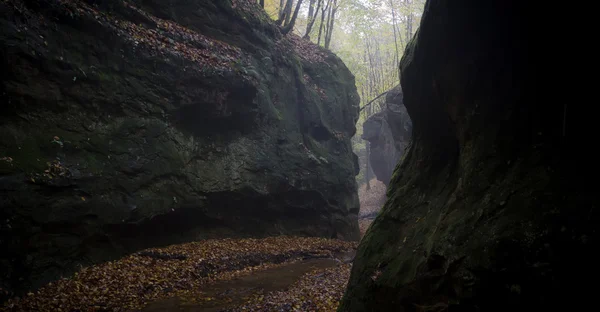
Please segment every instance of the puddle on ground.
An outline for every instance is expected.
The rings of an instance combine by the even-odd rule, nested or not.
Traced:
[[[216,312],[224,309],[231,308],[244,304],[248,296],[262,291],[266,292],[275,291],[284,291],[302,276],[314,269],[322,269],[335,266],[341,263],[337,260],[331,259],[310,259],[279,267],[258,271],[246,276],[231,280],[223,281],[219,281],[206,285],[207,288],[203,290],[199,293],[200,298],[212,298],[209,300],[195,300],[193,301],[175,297],[152,302],[139,312],[201,312]]]

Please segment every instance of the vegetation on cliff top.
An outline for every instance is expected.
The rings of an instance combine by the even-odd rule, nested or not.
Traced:
[[[361,99],[361,107],[383,92],[391,89],[399,84],[398,64],[409,41],[416,31],[424,8],[425,0],[308,0],[302,2],[300,13],[297,19],[293,33],[304,38],[303,42],[311,41],[336,53],[355,76],[356,86]],[[367,173],[367,143],[361,139],[363,122],[371,115],[381,110],[385,96],[362,111],[357,124],[357,132],[352,141],[354,150],[359,157],[360,172],[356,179],[359,184],[365,183],[373,177],[372,172]],[[287,1],[265,0],[265,10],[273,20],[279,19]],[[291,1],[295,4],[299,1]]]
[[[117,36],[121,37],[132,45],[134,49],[141,49],[152,55],[163,56],[167,54],[180,57],[202,66],[210,66],[216,68],[228,68],[242,57],[241,49],[208,37],[168,20],[158,18],[149,14],[126,1],[118,2],[120,8],[111,12],[99,9],[96,4],[90,4],[84,1],[70,0],[43,1],[43,3],[56,12],[56,18],[64,18],[76,20],[92,20],[104,27],[113,31]],[[3,2],[9,3],[17,12],[26,18],[35,18],[44,26],[52,27],[55,22],[43,16],[34,14],[28,10],[21,0],[3,0]],[[138,23],[134,23],[130,20],[117,16],[123,14],[135,15]],[[32,31],[26,28],[21,31]]]

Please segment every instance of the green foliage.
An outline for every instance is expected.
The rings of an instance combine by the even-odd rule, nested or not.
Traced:
[[[354,75],[357,89],[361,99],[361,107],[380,94],[394,87],[399,84],[398,64],[410,39],[417,30],[426,0],[338,0],[339,7],[336,13],[334,28],[330,49],[339,56]],[[364,142],[361,138],[363,122],[371,115],[380,110],[386,97],[382,97],[360,114],[357,124],[357,131],[352,141],[354,152],[365,149]],[[295,26],[294,32],[299,36],[303,36],[306,30],[309,1],[305,1]],[[276,19],[280,0],[265,0],[265,9],[271,18]],[[317,44],[318,34],[321,21],[319,14],[310,33],[310,40]],[[364,163],[361,163],[361,172],[357,178],[361,180],[364,175]],[[319,45],[325,45],[322,37]]]
[[[361,107],[383,92],[388,90],[399,84],[398,65],[409,39],[407,32],[408,25],[406,17],[412,13],[413,19],[410,33],[411,37],[417,29],[424,5],[424,0],[403,1],[393,0],[343,0],[336,22],[331,48],[343,61],[355,76],[356,86],[361,98]],[[379,111],[386,97],[382,97],[361,113],[357,125],[357,132],[352,142],[355,153],[365,150],[365,142],[361,139],[363,122],[372,114]],[[357,178],[358,183],[363,183],[365,172],[365,163],[361,161],[361,170]],[[393,15],[390,2],[395,10]]]

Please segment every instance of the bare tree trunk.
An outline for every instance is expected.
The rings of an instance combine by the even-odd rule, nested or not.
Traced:
[[[397,39],[396,30],[396,20],[394,8],[392,0],[390,0],[391,11],[392,15],[392,22],[394,38],[396,55],[395,54],[396,66],[398,66],[399,62],[399,56]]]
[[[306,31],[304,36],[303,37],[303,38],[308,39],[310,39],[310,33],[312,30],[312,28],[319,12],[319,10],[323,1],[324,0],[318,0],[317,6],[312,15],[310,15],[310,10],[309,13],[309,20],[308,22]],[[314,1],[316,0],[312,0],[310,1]]]
[[[275,23],[281,26],[284,26],[288,24],[290,17],[292,8],[293,0],[280,0],[280,8],[278,20]],[[283,5],[283,1],[286,1],[284,7]]]
[[[310,20],[312,17],[314,10],[314,5],[316,0],[310,0],[309,5],[309,10],[307,20]]]
[[[286,0],[280,0],[278,12],[278,18],[277,23],[278,23],[283,20],[284,6],[286,4]]]
[[[285,9],[285,21],[284,25],[288,25],[290,21],[291,17],[291,14],[293,6],[293,0],[288,0]]]
[[[368,77],[369,97],[373,97],[376,92],[375,90],[374,92],[375,79],[376,79],[374,71],[373,56],[371,52],[371,39],[369,38],[365,38],[365,44],[366,52],[369,64],[368,72],[367,79]],[[371,111],[368,107],[367,112],[369,117]]]
[[[299,10],[303,1],[304,0],[298,0],[294,13],[289,23],[283,28],[282,32],[284,35],[290,32],[293,28],[299,12]]]
[[[261,7],[264,9],[265,5],[265,4],[264,0],[260,0],[259,2]]]
[[[370,175],[369,177],[370,169],[370,143],[368,140],[366,143],[366,170],[365,174],[366,184],[366,190],[370,190],[371,189],[370,182]],[[367,107],[367,116],[370,116],[371,114],[371,106]]]
[[[328,15],[328,25],[325,40],[325,48],[329,49],[333,31],[335,18],[335,14],[337,10],[338,6],[337,5],[337,0],[333,0],[333,4],[330,9],[330,15]]]
[[[327,40],[329,31],[329,27],[331,14],[332,5],[330,5],[327,11],[327,17],[325,18],[324,31],[324,46],[327,45]],[[334,0],[330,0],[330,1],[332,4]]]
[[[330,7],[331,0],[324,0],[328,2],[327,3],[325,7],[321,9],[321,20],[319,29],[317,45],[320,45],[321,36],[324,25],[324,22],[325,12],[328,11],[329,5]]]
[[[406,29],[407,37],[406,35],[407,41],[408,43],[412,37],[412,23],[413,17],[412,8],[411,3],[412,5],[412,0],[406,0],[405,4],[407,7],[409,13],[408,14],[406,17],[407,19],[407,25]]]

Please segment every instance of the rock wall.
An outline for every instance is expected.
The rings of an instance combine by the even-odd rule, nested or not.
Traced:
[[[357,216],[359,207],[354,177],[358,169],[349,139],[355,134],[359,100],[352,75],[338,57],[294,36],[284,37],[253,0],[232,0],[119,1],[7,0],[0,2],[0,57],[2,69],[1,97],[3,105],[0,120],[0,264],[2,292],[23,292],[90,264],[112,259],[138,249],[210,237],[290,234],[359,239]]]
[[[362,139],[370,142],[370,150],[369,159],[371,167],[378,180],[382,182],[387,186],[392,176],[394,169],[398,163],[409,143],[412,130],[412,123],[403,103],[403,94],[400,84],[386,94],[384,110],[373,115],[364,122]]]
[[[535,17],[551,17],[537,14],[539,7],[515,1],[445,0],[429,0],[419,29],[406,50],[401,62],[401,78],[405,104],[413,124],[412,144],[391,179],[387,202],[361,242],[353,267],[348,287],[339,311],[542,311],[554,309],[574,312],[587,302],[596,305],[593,285],[600,275],[594,254],[598,241],[598,197],[594,195],[599,163],[592,154],[582,151],[580,139],[590,134],[590,122],[572,111],[571,103],[542,98],[551,84],[541,84],[536,60],[543,54],[534,44],[547,33],[551,21],[531,21]],[[592,118],[591,108],[581,108]]]

